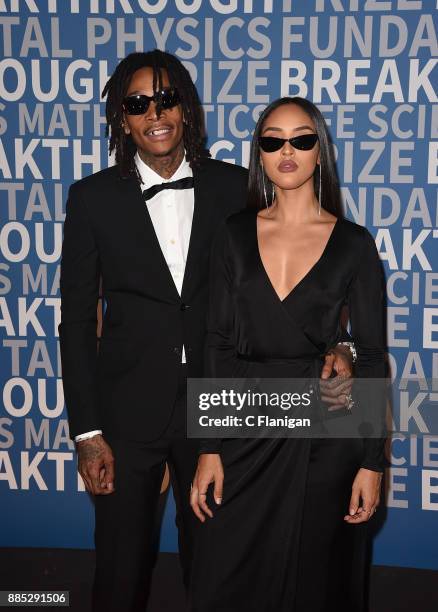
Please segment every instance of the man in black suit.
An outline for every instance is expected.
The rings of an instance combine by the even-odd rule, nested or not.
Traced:
[[[189,579],[191,549],[196,521],[189,504],[190,483],[196,469],[198,452],[197,441],[185,437],[185,392],[187,376],[201,377],[208,290],[208,269],[210,244],[221,220],[245,205],[247,174],[243,168],[211,159],[204,146],[205,138],[201,103],[187,71],[175,56],[157,50],[146,53],[133,53],[120,62],[104,90],[111,151],[116,150],[116,165],[73,184],[69,190],[61,267],[61,312],[60,337],[64,387],[71,435],[77,441],[78,467],[88,491],[95,496],[95,517],[96,570],[93,594],[94,610],[123,611],[145,610],[153,561],[153,523],[166,462],[169,468],[176,503],[180,556],[186,585]],[[349,370],[349,361],[341,350],[327,358],[327,370]],[[101,337],[97,352],[96,331],[100,281],[104,307]]]

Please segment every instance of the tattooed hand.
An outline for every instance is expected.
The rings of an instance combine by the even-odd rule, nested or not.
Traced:
[[[101,435],[97,435],[77,443],[78,465],[78,470],[84,481],[86,489],[93,495],[105,495],[114,492],[114,460],[111,448],[105,441]]]

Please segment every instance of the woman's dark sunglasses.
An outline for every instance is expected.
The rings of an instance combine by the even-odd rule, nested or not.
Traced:
[[[281,149],[287,141],[288,141],[293,148],[300,150],[311,150],[315,145],[318,139],[317,134],[304,134],[289,139],[267,136],[263,136],[258,138],[259,145],[263,151],[268,153],[277,151]]]
[[[146,113],[152,101],[162,109],[170,109],[181,103],[177,89],[173,88],[165,88],[165,89],[155,92],[153,96],[148,96],[143,94],[135,95],[131,95],[124,98],[123,103],[123,110],[129,115],[140,115]]]

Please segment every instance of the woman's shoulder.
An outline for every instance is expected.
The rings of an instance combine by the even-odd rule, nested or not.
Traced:
[[[343,253],[350,252],[354,260],[356,260],[358,264],[365,258],[366,259],[369,257],[375,258],[377,256],[377,250],[374,238],[367,227],[363,226],[345,218],[338,218],[339,234],[343,248]]]
[[[251,227],[252,227],[257,216],[258,211],[250,209],[244,209],[232,214],[226,218],[225,223],[226,230],[231,233],[238,233],[242,231],[247,231]]]
[[[343,217],[338,218],[339,229],[344,235],[357,243],[362,243],[370,238],[374,240],[372,236],[367,227],[366,227]]]
[[[256,213],[246,209],[240,211],[232,214],[223,219],[215,232],[215,242],[218,244],[222,244],[225,249],[233,245],[242,245],[247,243],[247,238],[251,237],[251,220],[256,219]]]

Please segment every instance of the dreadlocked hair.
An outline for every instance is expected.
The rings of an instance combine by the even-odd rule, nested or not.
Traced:
[[[166,52],[155,49],[148,52],[136,52],[130,54],[120,62],[102,91],[102,98],[107,95],[106,108],[106,137],[110,136],[109,143],[109,151],[110,155],[115,149],[115,161],[119,168],[121,176],[126,177],[134,175],[142,182],[134,160],[136,146],[130,134],[125,134],[123,127],[123,112],[122,103],[126,95],[131,77],[139,68],[150,67],[153,71],[153,90],[162,89],[162,71],[166,70],[170,87],[177,88],[184,117],[183,132],[183,140],[186,152],[186,159],[192,168],[198,165],[202,158],[209,157],[210,153],[206,147],[206,136],[203,110],[197,91],[188,71],[183,65],[178,58]],[[161,109],[157,108],[159,114]]]

